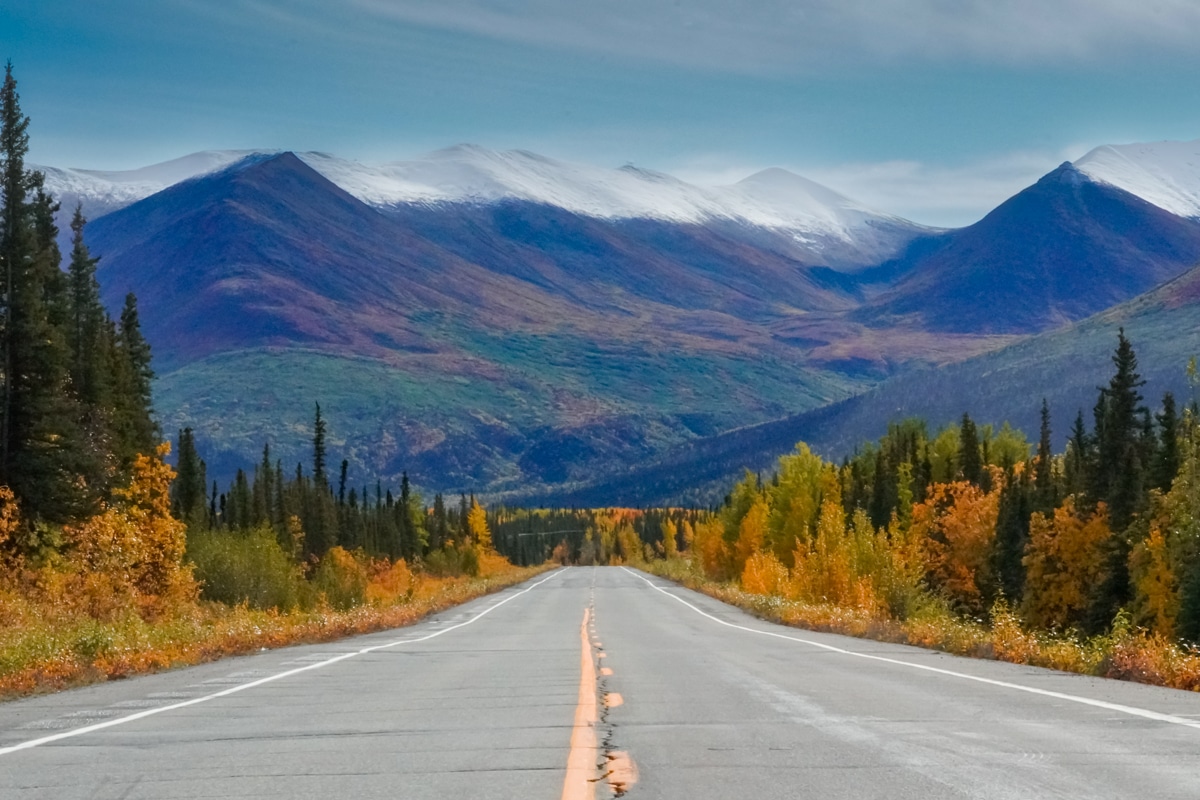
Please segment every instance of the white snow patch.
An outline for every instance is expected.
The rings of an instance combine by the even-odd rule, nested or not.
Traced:
[[[119,206],[134,202],[190,178],[222,169],[254,153],[256,151],[204,151],[139,169],[123,171],[102,171],[74,168],[34,167],[44,172],[48,191],[56,197],[68,197],[88,200],[108,206]]]
[[[1194,218],[1200,217],[1200,140],[1186,142],[1170,141],[1097,147],[1073,164],[1092,179],[1106,183],[1131,193],[1154,205],[1179,216]]]
[[[799,234],[796,241],[805,241],[805,233],[853,241],[855,231],[872,220],[905,221],[872,210],[824,186],[779,168],[762,171],[731,186],[697,186],[659,172],[629,166],[613,169],[559,161],[523,150],[495,151],[472,145],[457,145],[414,160],[371,165],[314,152],[295,154],[313,169],[350,194],[373,206],[388,207],[408,204],[489,203],[510,199],[541,203],[600,219],[651,219],[690,223],[724,220]],[[183,180],[218,170],[260,151],[208,151],[137,170],[113,172],[73,169],[44,168],[48,188],[54,195],[88,200],[109,209],[139,200]]]

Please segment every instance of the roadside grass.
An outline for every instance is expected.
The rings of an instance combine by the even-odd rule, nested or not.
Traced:
[[[964,619],[935,601],[924,605],[908,619],[898,620],[883,612],[827,603],[808,603],[776,595],[755,594],[730,583],[720,583],[707,578],[686,557],[637,564],[646,571],[745,610],[762,619],[804,629],[929,648],[963,656],[995,660],[1200,692],[1200,650],[1135,628],[1122,616],[1109,634],[1086,639],[1075,632],[1030,631],[1013,611],[1000,603],[993,609],[991,625],[981,620]]]
[[[480,577],[434,577],[391,568],[374,575],[364,588],[365,603],[340,609],[322,595],[311,608],[254,610],[246,601],[233,606],[211,601],[173,604],[150,613],[128,605],[98,620],[67,600],[57,603],[13,589],[0,590],[0,700],[170,669],[293,644],[322,642],[412,624],[433,613],[522,582],[554,566],[516,567],[497,557],[480,566]]]

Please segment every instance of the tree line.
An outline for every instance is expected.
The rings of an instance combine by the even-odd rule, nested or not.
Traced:
[[[1194,400],[1183,410],[1168,392],[1153,413],[1145,402],[1134,347],[1121,329],[1112,359],[1114,373],[1098,393],[1088,421],[1082,409],[1075,415],[1065,452],[1052,452],[1052,412],[1043,399],[1037,442],[1008,427],[979,426],[968,414],[932,436],[919,419],[893,423],[885,436],[836,464],[824,461],[802,444],[765,480],[750,473],[733,488],[718,514],[695,525],[692,557],[711,579],[734,580],[763,593],[786,593],[814,602],[833,602],[880,610],[902,620],[928,601],[940,602],[971,618],[986,618],[998,602],[1019,611],[1028,623],[1042,629],[1103,634],[1120,618],[1165,636],[1200,641],[1200,412]],[[1194,387],[1198,379],[1194,361],[1188,371]]]
[[[82,519],[96,512],[116,488],[127,484],[137,454],[152,454],[160,439],[151,404],[151,352],[140,330],[136,297],[129,293],[116,320],[103,307],[96,275],[97,259],[90,255],[83,234],[86,221],[77,206],[71,222],[72,244],[67,270],[63,270],[56,220],[61,205],[46,191],[44,174],[26,167],[29,118],[23,114],[10,61],[0,91],[0,380],[0,484],[11,488],[28,523],[23,538],[27,546],[35,546],[40,523],[59,524]]]
[[[348,460],[343,459],[335,473],[331,471],[327,445],[327,423],[316,403],[312,431],[312,458],[307,471],[301,463],[286,471],[281,460],[272,458],[269,442],[264,445],[262,459],[249,475],[241,468],[223,492],[216,481],[208,482],[206,464],[197,449],[194,433],[189,427],[180,431],[177,438],[178,474],[171,491],[172,512],[187,524],[193,536],[206,531],[245,532],[264,529],[272,530],[282,546],[302,559],[315,564],[335,547],[377,558],[425,562],[436,571],[475,574],[479,548],[490,549],[492,544],[486,513],[473,496],[462,495],[451,505],[438,493],[429,508],[404,473],[397,493],[377,482],[372,486],[353,483]]]

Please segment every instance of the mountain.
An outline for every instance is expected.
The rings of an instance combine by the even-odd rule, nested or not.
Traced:
[[[971,227],[915,241],[891,266],[905,277],[874,300],[857,318],[877,326],[916,315],[930,329],[964,333],[1023,333],[1044,331],[1085,317],[1133,297],[1181,274],[1200,261],[1200,221],[1177,215],[1108,182],[1097,180],[1082,168],[1068,162],[1008,200]]]
[[[932,431],[957,422],[966,411],[980,424],[999,426],[1007,421],[1034,440],[1039,429],[1041,398],[1050,403],[1055,449],[1064,447],[1076,414],[1082,412],[1090,429],[1098,388],[1112,376],[1111,359],[1121,328],[1133,344],[1146,385],[1141,390],[1149,408],[1158,409],[1163,393],[1171,391],[1182,405],[1200,400],[1185,374],[1190,359],[1200,355],[1200,266],[1154,290],[1087,319],[992,352],[935,369],[917,369],[895,376],[869,391],[816,410],[734,430],[671,449],[655,459],[581,485],[516,496],[513,501],[570,506],[603,505],[618,502],[635,505],[708,504],[718,501],[744,469],[769,472],[777,458],[802,441],[827,457],[838,460],[886,433],[888,424],[915,416],[926,421]]]
[[[851,269],[876,262],[897,252],[913,236],[929,230],[906,220],[878,212],[817,183],[778,168],[762,171],[732,186],[706,187],[693,185],[659,172],[629,166],[613,169],[563,162],[525,151],[494,151],[471,145],[457,145],[412,161],[367,165],[316,151],[295,155],[342,190],[376,208],[474,206],[513,201],[560,209],[573,215],[606,220],[650,220],[689,225],[717,225],[727,234],[764,244],[805,262]],[[101,216],[180,182],[217,171],[250,156],[280,155],[280,151],[208,151],[137,170],[112,172],[44,167],[48,189],[69,209],[81,201],[89,218]]]
[[[1062,166],[967,229],[937,232],[882,214],[783,170],[766,170],[730,187],[698,187],[652,171],[575,166],[521,151],[495,152],[462,145],[417,160],[371,167],[319,153],[211,153],[151,169],[140,178],[91,176],[93,196],[127,198],[186,172],[194,174],[91,221],[88,230],[107,304],[115,308],[128,290],[137,292],[158,368],[157,401],[168,433],[187,424],[196,430],[217,478],[256,461],[265,440],[287,465],[306,460],[312,404],[319,400],[331,424],[331,446],[354,464],[351,481],[396,480],[403,469],[425,489],[548,498],[608,486],[600,502],[627,502],[662,488],[767,454],[798,431],[813,431],[833,448],[886,416],[862,393],[890,377],[919,396],[926,384],[942,386],[951,405],[964,395],[954,384],[938,384],[942,367],[1019,342],[1023,337],[1124,301],[1182,272],[1200,256],[1200,221],[1169,212],[1098,173],[1098,158]],[[1147,194],[1152,180],[1124,183]]]
[[[168,431],[190,424],[204,441],[229,447],[209,460],[217,476],[250,462],[266,440],[289,462],[306,458],[306,432],[313,402],[320,401],[331,423],[331,443],[362,467],[363,477],[395,479],[406,468],[420,485],[440,489],[493,489],[574,481],[697,437],[823,404],[854,393],[890,371],[890,359],[927,357],[938,361],[996,346],[994,341],[969,337],[936,342],[918,332],[877,343],[873,333],[838,316],[856,303],[854,290],[820,269],[706,226],[651,219],[606,219],[517,199],[449,204],[370,205],[336,185],[295,154],[252,154],[221,170],[186,180],[88,224],[106,304],[115,309],[129,290],[139,294],[144,332],[156,350],[157,402]],[[862,338],[862,359],[820,351],[834,343],[843,347]]]

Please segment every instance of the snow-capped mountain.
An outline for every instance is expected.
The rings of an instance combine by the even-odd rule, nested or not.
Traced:
[[[802,242],[807,234],[852,242],[857,232],[875,223],[914,227],[911,223],[869,208],[833,190],[782,169],[767,169],[731,186],[697,186],[659,172],[629,166],[613,169],[560,161],[523,150],[495,151],[472,145],[461,145],[434,152],[418,160],[369,165],[319,152],[296,153],[299,158],[336,185],[369,205],[384,207],[417,204],[490,203],[511,200],[542,204],[601,220],[646,219],[693,224],[723,221],[797,234]],[[49,190],[70,205],[79,200],[95,216],[139,200],[186,179],[216,171],[258,152],[264,155],[278,151],[208,151],[137,170],[123,172],[44,168]]]
[[[1091,179],[1117,187],[1169,212],[1183,217],[1200,218],[1200,140],[1185,142],[1169,141],[1120,145],[1108,145],[1095,148],[1073,164]]]
[[[254,151],[231,151],[204,151],[139,169],[120,171],[106,171],[38,166],[34,167],[44,173],[47,190],[69,211],[77,202],[82,203],[87,217],[96,217],[143,199],[181,181],[224,168],[251,155]]]

